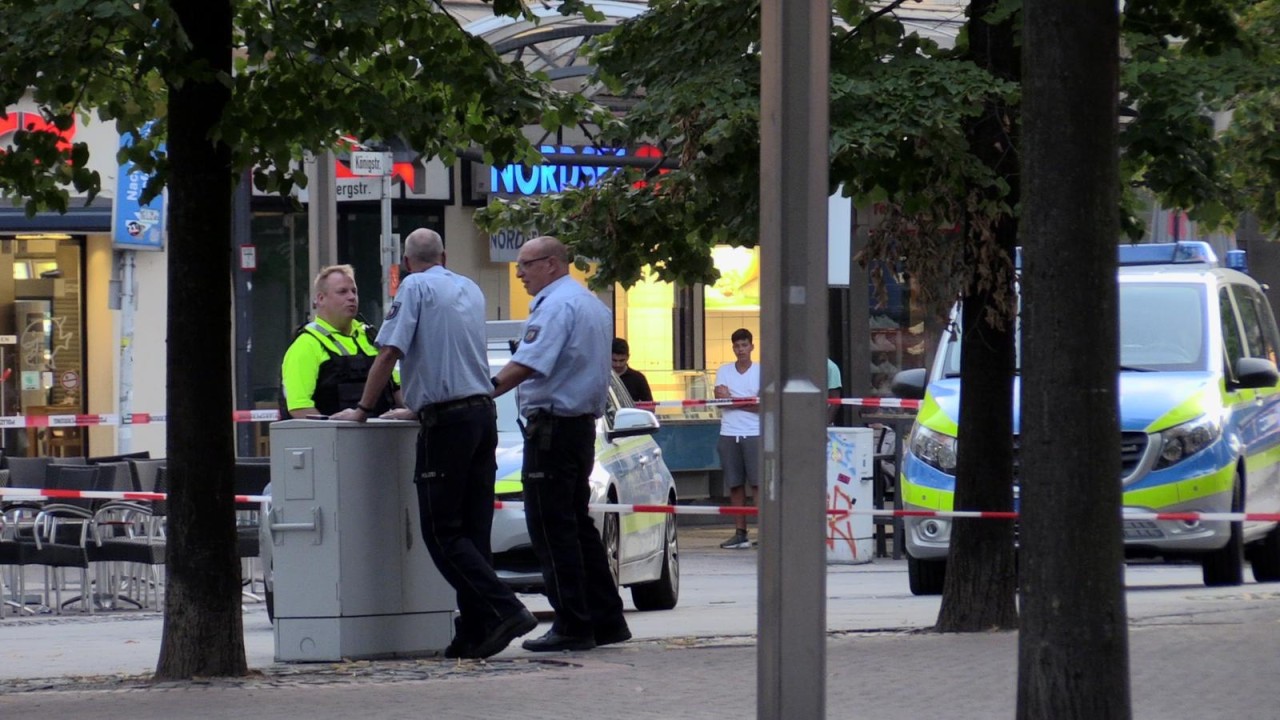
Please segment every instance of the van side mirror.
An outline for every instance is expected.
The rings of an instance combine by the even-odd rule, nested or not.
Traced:
[[[1233,385],[1235,389],[1256,389],[1274,387],[1280,380],[1280,373],[1274,363],[1267,359],[1250,357],[1243,357],[1236,361],[1235,368],[1236,381]]]
[[[898,372],[894,375],[891,385],[891,392],[897,397],[907,399],[923,399],[927,383],[927,370],[923,368],[915,368]]]

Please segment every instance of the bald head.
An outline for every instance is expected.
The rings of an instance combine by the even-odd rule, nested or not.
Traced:
[[[444,250],[443,241],[439,234],[430,229],[420,228],[410,233],[405,241],[404,254],[406,259],[417,265],[430,265],[443,264]]]
[[[568,258],[568,251],[565,245],[555,237],[543,235],[535,238],[527,242],[523,247],[528,247],[532,246],[530,252],[537,256],[548,256],[558,261],[558,265],[563,266],[567,272]]]
[[[539,236],[524,243],[518,252],[516,265],[517,275],[530,295],[535,295],[552,282],[568,274],[568,250],[559,240],[551,236]]]

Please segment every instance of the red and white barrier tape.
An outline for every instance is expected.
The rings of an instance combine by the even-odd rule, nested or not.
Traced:
[[[150,492],[87,491],[54,489],[22,488],[0,488],[0,498],[27,499],[88,499],[146,501],[167,501],[167,494]],[[271,496],[259,495],[236,495],[233,500],[238,503],[258,503],[271,500]]]
[[[642,409],[671,408],[742,406],[759,404],[759,398],[725,398],[721,399],[692,399],[668,401],[636,401],[635,406]],[[827,399],[827,404],[835,406],[853,406],[919,410],[921,400],[877,397],[864,397],[862,398],[835,398]]]
[[[141,425],[167,422],[167,415],[162,413],[133,413],[128,415],[110,414],[74,414],[39,416],[0,416],[0,428],[50,428]],[[272,422],[280,419],[280,411],[273,409],[239,410],[233,412],[232,418],[234,422]]]
[[[113,414],[69,414],[38,416],[0,416],[0,428],[44,428],[129,426],[162,423],[167,422],[167,413],[132,413],[127,415]],[[724,407],[752,405],[760,403],[758,398],[733,398],[729,399],[694,399],[667,401],[637,402],[635,406],[644,409],[669,408]],[[827,399],[828,405],[843,405],[865,407],[919,410],[920,400],[892,398],[866,397],[854,398]],[[231,417],[235,423],[258,422],[274,422],[281,419],[281,413],[276,409],[235,410]]]
[[[596,503],[588,505],[590,510],[596,512],[613,512],[625,514],[650,513],[685,515],[757,515],[759,511],[757,507],[648,504],[617,504]],[[33,499],[166,500],[168,495],[160,493],[64,490],[57,489],[13,488],[0,488],[0,497]],[[828,509],[825,514],[834,516],[863,515],[883,517],[906,517],[988,519],[1010,520],[1018,518],[1018,513],[1009,511],[943,511],[876,509]],[[1253,521],[1280,522],[1280,513],[1243,513],[1153,512],[1127,511],[1121,516],[1125,520],[1207,521]],[[239,503],[256,503],[270,500],[270,496],[258,495],[235,495],[234,500]],[[524,510],[524,502],[498,500],[494,502],[495,509]]]

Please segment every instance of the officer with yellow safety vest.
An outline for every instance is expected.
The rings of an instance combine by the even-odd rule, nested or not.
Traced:
[[[332,415],[344,409],[356,407],[361,398],[366,378],[378,351],[369,336],[369,326],[357,319],[358,297],[353,268],[349,265],[333,265],[321,269],[313,283],[315,318],[300,329],[285,355],[282,364],[282,409],[289,417],[300,418],[317,415]],[[397,378],[393,377],[379,395],[373,410],[375,415],[396,419],[414,419],[414,414],[404,407]]]

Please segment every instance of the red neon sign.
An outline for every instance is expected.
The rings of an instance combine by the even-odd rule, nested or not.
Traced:
[[[77,129],[74,119],[71,127],[65,131],[61,131],[51,122],[46,121],[44,117],[38,113],[24,112],[9,112],[8,117],[0,118],[0,146],[6,146],[12,142],[10,136],[21,130],[26,130],[34,132],[46,132],[51,133],[59,137],[58,147],[60,151],[69,152]]]

